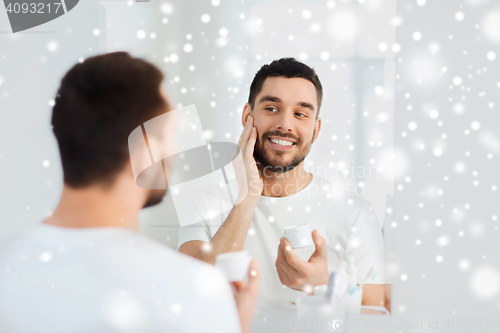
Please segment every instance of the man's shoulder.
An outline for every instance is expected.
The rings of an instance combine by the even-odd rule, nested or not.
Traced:
[[[166,263],[165,267],[171,272],[180,271],[216,270],[213,266],[174,250],[146,236],[127,229],[117,228],[96,231],[95,233],[75,230],[67,231],[57,230],[47,226],[35,225],[17,233],[5,239],[0,242],[0,260],[18,260],[19,254],[28,253],[37,253],[41,255],[45,254],[52,261],[57,261],[59,254],[64,254],[64,257],[69,258],[74,255],[76,260],[85,260],[87,256],[104,263],[109,262],[116,268],[120,267],[124,268],[136,265],[145,267],[150,264],[160,270],[162,266],[156,264],[160,262]],[[174,270],[182,266],[183,270]]]
[[[318,196],[316,201],[322,201],[327,206],[330,217],[338,221],[344,221],[348,225],[353,226],[356,220],[362,211],[370,206],[370,203],[359,195],[347,189],[346,188],[345,184],[340,181],[331,181],[319,176],[315,176],[315,182],[317,194]]]

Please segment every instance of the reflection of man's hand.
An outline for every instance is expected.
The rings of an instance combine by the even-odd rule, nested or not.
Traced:
[[[240,152],[237,157],[233,160],[233,164],[239,189],[239,195],[236,204],[240,203],[247,195],[257,197],[261,195],[263,187],[263,182],[259,175],[259,173],[253,154],[257,136],[257,130],[253,125],[254,121],[253,117],[249,115],[243,131],[238,142]]]
[[[304,291],[308,294],[312,294],[314,286],[327,284],[329,277],[327,261],[327,251],[325,239],[319,235],[318,231],[314,230],[312,234],[316,249],[307,262],[304,261],[295,254],[290,244],[286,238],[281,238],[278,250],[278,256],[276,262],[277,273],[282,284],[293,289]]]

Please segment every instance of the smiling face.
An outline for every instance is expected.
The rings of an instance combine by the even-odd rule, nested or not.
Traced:
[[[276,173],[289,171],[301,164],[309,152],[312,143],[316,140],[321,124],[321,120],[318,116],[318,99],[316,89],[311,81],[301,78],[288,78],[280,76],[266,78],[260,92],[256,95],[253,111],[247,103],[243,115],[244,124],[251,111],[258,136],[254,151],[255,160],[269,170]]]

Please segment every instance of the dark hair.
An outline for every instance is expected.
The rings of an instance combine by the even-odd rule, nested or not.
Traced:
[[[52,118],[53,131],[57,140],[60,151],[65,184],[78,189],[96,183],[107,186],[111,185],[118,173],[129,159],[128,146],[128,137],[132,130],[146,121],[166,111],[170,108],[159,90],[164,77],[161,71],[153,65],[143,60],[135,58],[124,52],[117,52],[89,58],[71,68],[61,81],[53,109]]]
[[[318,109],[317,116],[318,114],[322,103],[323,91],[321,83],[315,71],[311,68],[303,63],[298,61],[295,58],[289,57],[272,61],[270,64],[263,65],[255,75],[250,87],[250,92],[248,102],[253,110],[256,97],[262,89],[263,83],[267,77],[276,77],[283,76],[287,78],[302,78],[312,82],[316,89],[318,104]]]

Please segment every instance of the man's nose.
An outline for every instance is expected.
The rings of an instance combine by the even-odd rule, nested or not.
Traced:
[[[292,130],[292,128],[293,114],[292,114],[288,112],[283,112],[281,116],[279,118],[275,126],[279,130],[287,132],[291,132]]]

